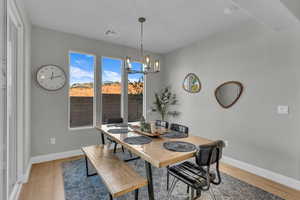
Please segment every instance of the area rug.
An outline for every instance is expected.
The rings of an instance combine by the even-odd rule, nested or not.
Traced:
[[[109,200],[108,192],[101,180],[99,176],[86,177],[86,171],[84,158],[81,159],[62,163],[63,172],[65,195],[65,200]],[[272,194],[232,177],[226,174],[222,173],[222,183],[218,186],[212,186],[217,200],[282,200],[282,199]],[[166,168],[158,168],[152,167],[155,195],[155,200],[163,200],[167,199],[166,184]],[[174,200],[186,200],[188,197],[186,191],[186,185],[179,182],[174,189],[171,199]],[[130,163],[135,169],[139,173],[145,177],[145,166],[142,160],[131,161]],[[147,186],[140,189],[139,198],[141,200],[148,200]],[[133,192],[114,199],[119,200],[134,200]],[[212,200],[208,192],[203,192],[199,200]],[[89,164],[90,174],[96,172]],[[128,157],[127,154],[118,153],[120,157]]]

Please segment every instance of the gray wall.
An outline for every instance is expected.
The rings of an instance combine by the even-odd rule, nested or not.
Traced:
[[[260,25],[248,22],[239,27],[226,32],[214,35],[185,48],[179,49],[164,56],[163,78],[165,85],[171,85],[173,90],[177,92],[179,99],[178,111],[182,113],[176,121],[189,126],[192,134],[212,139],[226,139],[229,143],[224,155],[300,180],[300,130],[299,126],[300,116],[300,103],[299,99],[300,83],[300,61],[299,57],[300,47],[300,28],[286,31],[275,32]],[[226,110],[220,107],[214,97],[214,90],[220,84],[234,79],[243,83],[245,90],[237,104],[231,108]],[[202,83],[202,91],[197,94],[188,94],[182,88],[182,82],[185,76],[189,72],[197,73]],[[277,115],[276,110],[277,105],[290,105],[290,115]]]
[[[72,131],[68,130],[68,88],[66,85],[63,89],[56,92],[47,92],[36,85],[34,74],[39,66],[46,64],[55,64],[60,66],[68,73],[68,53],[70,50],[95,54],[97,57],[97,67],[102,56],[106,56],[120,58],[124,58],[126,55],[133,56],[137,54],[135,49],[109,43],[81,37],[70,34],[55,31],[34,26],[32,30],[32,105],[32,119],[31,123],[32,127],[32,152],[32,156],[61,152],[78,149],[84,145],[88,145],[98,143],[100,138],[97,131],[94,129]],[[153,91],[159,89],[160,83],[160,75],[156,74],[145,80],[149,83],[146,84],[147,90],[146,98],[148,102],[152,103],[152,99]],[[49,137],[56,137],[56,145],[49,144]],[[147,102],[147,108],[151,105]]]
[[[294,15],[295,16],[299,19],[300,19],[300,2],[296,0],[297,1],[293,0],[281,0],[281,1]]]

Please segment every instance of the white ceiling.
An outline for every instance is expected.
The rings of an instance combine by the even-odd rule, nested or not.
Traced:
[[[139,40],[139,25],[137,21],[138,17],[143,16],[147,18],[145,25],[144,42],[145,49],[157,53],[166,53],[189,44],[213,34],[240,24],[250,19],[254,19],[261,23],[266,24],[275,29],[291,26],[295,22],[295,18],[291,14],[287,8],[279,0],[194,0],[25,0],[26,6],[33,24],[43,27],[96,39],[103,40],[132,47],[136,47]],[[108,29],[117,32],[117,37],[109,37],[104,34]],[[237,9],[228,15],[224,15],[224,9],[233,7],[234,4]]]
[[[96,39],[103,40],[132,47],[137,47],[139,36],[139,27],[137,21],[137,17],[144,16],[148,19],[145,24],[144,43],[145,49],[157,53],[165,53],[184,46],[209,35],[220,31],[226,28],[240,23],[250,17],[238,10],[231,15],[224,15],[224,9],[230,6],[230,0],[25,0],[26,4],[32,23],[39,26]],[[118,33],[118,37],[109,37],[104,34],[108,29],[112,29]]]

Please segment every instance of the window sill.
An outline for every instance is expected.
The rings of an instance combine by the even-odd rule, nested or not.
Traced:
[[[80,127],[75,127],[73,128],[69,127],[68,130],[71,131],[85,130],[95,129],[94,128],[94,126],[84,126]]]

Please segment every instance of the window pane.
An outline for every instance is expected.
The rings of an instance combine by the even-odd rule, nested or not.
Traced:
[[[142,74],[128,74],[128,121],[131,122],[135,121],[139,121],[143,114],[143,101],[144,81],[144,75]],[[136,62],[132,64],[132,69],[135,70],[140,70],[142,65],[141,63]]]
[[[102,123],[106,123],[108,118],[120,118],[121,116],[121,72],[122,62],[120,59],[116,59],[104,57],[103,59],[102,57]]]
[[[94,74],[95,58],[93,55],[71,52],[73,53],[69,53],[69,65],[70,69],[69,82],[70,86],[69,90],[70,104],[70,127],[72,128],[86,126],[93,126],[93,109],[94,87]]]

